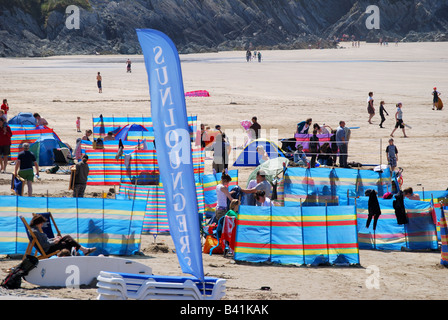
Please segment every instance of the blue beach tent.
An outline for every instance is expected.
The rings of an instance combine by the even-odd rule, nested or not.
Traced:
[[[275,159],[281,157],[285,158],[284,153],[281,148],[277,146],[274,142],[264,139],[257,139],[252,141],[246,146],[244,148],[232,166],[251,167],[249,166],[258,167],[261,163],[260,161],[262,157],[257,151],[257,147],[260,146],[266,151],[270,159]]]
[[[33,115],[32,113],[20,113],[16,116],[15,116],[8,121],[8,124],[23,125],[31,125],[35,126],[36,124],[36,120]]]
[[[43,134],[37,141],[30,145],[30,151],[35,155],[37,162],[39,166],[54,166],[54,158],[53,149],[62,148],[69,148],[53,134]]]

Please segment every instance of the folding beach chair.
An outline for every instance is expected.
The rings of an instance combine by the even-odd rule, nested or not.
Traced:
[[[33,248],[35,249],[34,256],[38,258],[39,260],[48,258],[58,253],[59,250],[49,253],[45,253],[41,245],[38,241],[36,236],[29,225],[24,217],[20,215],[20,219],[21,219],[26,229],[27,235],[30,241],[23,257],[24,260],[27,255],[32,255]],[[48,212],[49,213],[41,213],[39,214],[46,218],[47,222],[44,223],[40,231],[46,234],[48,238],[53,238],[55,237],[53,232],[52,223],[56,229],[57,235],[62,236],[53,218],[52,214]],[[33,212],[33,216],[35,215]]]
[[[53,149],[54,161],[55,165],[59,167],[59,171],[60,170],[65,173],[69,173],[70,171],[70,166],[74,164],[74,162],[70,152],[68,148],[55,148],[57,149]]]

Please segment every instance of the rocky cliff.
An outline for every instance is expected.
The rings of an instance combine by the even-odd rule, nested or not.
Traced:
[[[250,47],[260,49],[297,49],[312,46],[330,47],[335,45],[334,39],[344,35],[353,36],[360,40],[376,41],[380,38],[398,39],[402,41],[446,41],[448,32],[448,0],[286,0],[70,0],[0,0],[0,56],[6,57],[19,56],[44,56],[53,55],[107,53],[120,54],[136,54],[141,52],[135,29],[140,28],[154,28],[166,33],[173,41],[181,53],[233,50],[243,50]],[[369,29],[366,25],[366,20],[377,24],[378,29]],[[365,12],[370,5],[375,5],[378,11]],[[65,11],[69,5],[74,5],[74,10]]]

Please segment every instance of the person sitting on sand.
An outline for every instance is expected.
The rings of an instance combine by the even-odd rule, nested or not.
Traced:
[[[33,231],[37,238],[37,240],[40,244],[45,253],[51,253],[60,250],[66,249],[70,250],[74,247],[76,251],[81,251],[85,256],[95,251],[97,249],[95,247],[91,248],[87,248],[82,246],[73,239],[70,235],[66,235],[62,237],[58,236],[50,239],[45,233],[40,231],[43,225],[47,220],[46,218],[39,214],[34,215],[30,223],[31,230]]]
[[[294,162],[296,165],[308,167],[309,163],[307,159],[307,157],[304,151],[303,150],[303,146],[298,144],[297,149],[294,154]]]
[[[90,138],[89,137],[93,134],[92,130],[88,129],[90,130],[86,130],[85,132],[85,136],[82,137],[82,140],[86,141],[90,141]]]
[[[320,164],[326,166],[331,166],[333,165],[333,161],[332,156],[330,144],[326,142],[321,146],[319,156],[318,154],[318,159],[317,159]]]
[[[412,187],[410,187],[403,190],[403,196],[411,200],[420,200],[420,196],[419,195],[414,193]]]
[[[258,191],[260,190],[264,191],[266,196],[270,198],[272,191],[272,187],[270,183],[266,178],[266,172],[263,170],[259,170],[256,175],[256,179],[255,183],[251,184],[247,189],[241,188],[241,192],[243,192],[247,197],[248,195],[247,204],[250,205],[254,205],[256,204],[252,201],[254,200],[252,196]]]
[[[256,149],[258,154],[259,160],[259,164],[262,164],[270,159],[267,153],[262,145],[258,145]]]
[[[238,199],[234,199],[230,201],[228,213],[227,211],[226,216],[232,216],[237,217],[238,215],[238,213],[240,202]]]
[[[113,141],[115,140],[114,135],[112,131],[109,131],[107,135],[103,140],[104,141]]]
[[[255,194],[256,206],[271,206],[271,200],[266,196],[265,191],[261,190],[258,190]]]

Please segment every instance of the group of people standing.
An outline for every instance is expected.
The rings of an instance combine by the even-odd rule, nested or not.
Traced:
[[[212,167],[214,171],[218,173],[224,170],[228,169],[229,161],[229,156],[231,152],[232,148],[225,133],[222,129],[220,125],[216,125],[214,130],[218,133],[214,137],[213,143],[211,145],[209,150],[213,152],[213,160]],[[248,141],[245,142],[246,146],[251,140],[260,138],[261,132],[261,127],[256,116],[253,115],[250,127],[248,129]],[[205,126],[205,124],[201,124],[200,128],[200,144],[202,148],[206,148],[207,144],[211,141],[211,137],[209,135],[209,129],[211,128]],[[260,153],[260,161],[267,160],[266,156],[265,151],[260,148],[256,150]]]
[[[22,150],[18,153],[14,168],[14,176],[23,181],[27,186],[28,195],[29,197],[33,196],[33,187],[32,185],[35,179],[40,179],[39,175],[40,171],[39,165],[35,154],[30,149],[30,143],[26,142],[21,145]],[[0,117],[0,173],[5,174],[11,152],[12,137],[13,133],[4,116]],[[87,164],[88,156],[86,155],[80,157],[80,162],[71,168],[75,171],[74,180],[74,186],[73,197],[83,197],[87,182],[87,177],[89,172],[89,168]],[[33,113],[36,120],[36,126],[47,126],[48,122],[37,113]],[[9,108],[2,107],[2,110],[8,111]],[[3,104],[7,103],[6,98]]]
[[[340,120],[338,128],[334,130],[329,126],[324,124],[321,126],[316,123],[312,124],[312,118],[308,118],[307,120],[298,123],[296,133],[301,134],[309,134],[312,125],[312,135],[309,139],[309,150],[310,160],[307,159],[307,155],[304,151],[302,144],[298,145],[294,155],[294,162],[299,165],[314,168],[317,162],[322,165],[332,166],[336,165],[338,153],[339,155],[339,167],[348,168],[348,144],[351,132],[350,128],[346,127],[345,121]],[[318,134],[331,134],[330,141],[321,144],[319,139]]]
[[[390,135],[392,137],[397,129],[401,129],[405,138],[407,137],[405,129],[405,124],[403,120],[403,104],[400,102],[396,104],[395,121],[395,126],[393,130]],[[369,116],[368,123],[373,124],[371,120],[376,115],[374,104],[373,92],[369,92],[367,100],[367,109]],[[385,108],[385,102],[381,100],[380,105],[379,112],[381,120],[379,127],[384,129],[383,124],[386,120],[385,115],[389,116],[389,114]]]
[[[260,51],[255,50],[253,54],[253,56],[250,50],[247,50],[246,53],[246,60],[247,62],[251,62],[253,60],[258,60],[258,62],[261,62],[262,60],[262,55]]]

